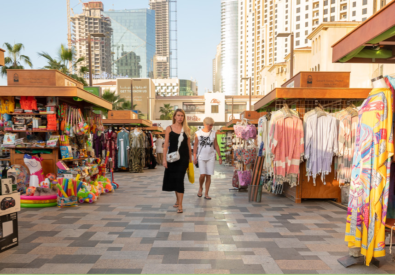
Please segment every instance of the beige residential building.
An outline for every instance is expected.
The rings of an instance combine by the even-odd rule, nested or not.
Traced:
[[[105,73],[111,74],[111,39],[112,33],[111,22],[108,17],[103,16],[103,11],[104,7],[102,2],[90,2],[86,3],[83,3],[83,10],[82,14],[75,15],[71,17],[72,27],[72,40],[76,53],[76,58],[85,57],[85,61],[81,62],[77,69],[81,66],[89,67],[88,36],[91,33],[101,33],[105,35],[105,37],[91,37],[91,49],[92,71],[93,75],[101,75]]]
[[[311,41],[312,47],[299,48],[294,51],[294,75],[302,71],[340,71],[351,72],[350,79],[350,88],[371,88],[371,79],[381,75],[390,75],[395,73],[395,65],[387,64],[383,65],[379,64],[372,64],[332,63],[332,45],[358,26],[362,22],[327,22],[318,26],[307,38]],[[261,93],[266,94],[275,88],[279,87],[290,78],[290,53],[285,58],[285,68],[281,71],[282,63],[278,65],[267,67],[261,70],[260,75],[261,87]]]
[[[170,6],[169,0],[150,0],[149,5],[150,5],[150,9],[155,10],[155,21],[156,43],[155,70],[154,74],[156,78],[165,79],[170,78],[170,31],[169,10]]]
[[[290,54],[291,44],[290,33],[294,33],[294,41],[295,55],[302,57],[308,53],[308,47],[312,47],[312,41],[308,38],[309,34],[316,30],[323,23],[363,21],[373,14],[388,2],[384,0],[258,0],[239,0],[238,5],[238,15],[239,19],[238,30],[238,80],[237,91],[239,95],[245,95],[249,93],[249,82],[240,78],[251,78],[252,94],[260,94],[270,88],[276,81],[269,79],[259,79],[263,71],[267,74],[272,66],[286,62],[286,57]],[[305,52],[296,52],[300,49]]]
[[[213,63],[212,67],[213,71],[213,80],[212,78],[213,84],[213,91],[216,92],[221,92],[221,86],[222,78],[221,74],[222,72],[222,68],[221,61],[222,63],[221,56],[221,42],[218,46],[217,44],[217,49],[215,58],[213,59]]]

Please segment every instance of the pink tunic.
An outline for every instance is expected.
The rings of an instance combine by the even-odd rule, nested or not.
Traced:
[[[289,182],[292,187],[297,185],[299,174],[299,167],[301,159],[304,154],[304,137],[302,120],[296,117],[289,118],[282,118],[276,121],[273,142],[271,146],[271,150],[274,156],[274,175],[277,183]]]

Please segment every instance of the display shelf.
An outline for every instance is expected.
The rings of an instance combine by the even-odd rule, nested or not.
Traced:
[[[49,115],[55,114],[57,113],[52,113],[48,114],[48,113],[43,114],[39,113],[9,113],[9,115],[22,116],[32,116]]]
[[[11,148],[14,149],[59,149],[59,147],[13,147],[15,148]]]
[[[90,158],[88,156],[87,158],[83,158],[69,159],[62,159],[62,161],[67,162],[72,162],[82,160],[86,160]]]
[[[15,133],[22,132],[44,132],[42,133],[49,132],[56,132],[59,130],[8,130],[4,132],[11,132]]]

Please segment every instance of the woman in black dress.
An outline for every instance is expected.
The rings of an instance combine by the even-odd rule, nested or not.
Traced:
[[[184,179],[189,163],[192,162],[192,157],[190,143],[190,130],[187,123],[185,113],[182,109],[177,109],[173,116],[173,124],[166,128],[163,159],[163,165],[165,168],[162,191],[175,191],[177,201],[174,207],[178,209],[177,213],[183,213],[183,209],[182,205],[184,192]],[[179,139],[182,129],[184,130],[183,137],[179,150],[180,160],[170,163],[167,162],[167,153],[177,152]]]

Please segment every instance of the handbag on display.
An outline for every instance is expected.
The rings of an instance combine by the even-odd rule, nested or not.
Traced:
[[[236,188],[239,188],[239,186],[238,171],[236,170],[235,169],[232,177],[232,186]]]
[[[251,182],[251,173],[248,169],[247,171],[237,171],[238,175],[239,182],[240,186],[244,186],[242,187],[248,186]]]
[[[243,149],[242,152],[244,164],[247,165],[254,162],[255,159],[257,154],[256,153],[256,148],[249,148],[247,149]]]
[[[182,142],[184,138],[183,134],[184,132],[183,126],[180,135],[178,139],[178,147],[176,151],[171,153],[167,153],[166,160],[167,158],[167,162],[172,163],[178,161],[180,158],[179,149]]]

